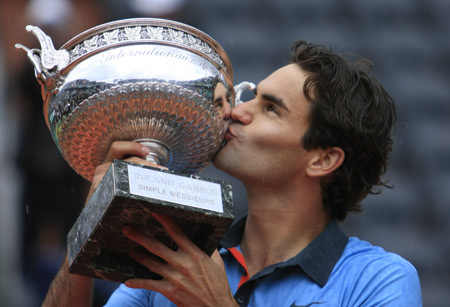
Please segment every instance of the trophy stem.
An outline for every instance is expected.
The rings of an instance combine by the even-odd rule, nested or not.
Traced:
[[[139,143],[150,148],[150,152],[145,158],[146,160],[154,163],[159,165],[168,167],[171,162],[171,151],[167,145],[157,140],[151,139],[138,139],[134,141]]]

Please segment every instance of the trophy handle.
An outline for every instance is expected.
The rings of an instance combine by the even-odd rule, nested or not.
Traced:
[[[248,82],[247,83],[246,81],[239,84],[234,87],[235,91],[235,106],[239,106],[238,105],[243,103],[242,99],[241,101],[241,97],[242,93],[246,90],[250,90],[253,91],[256,89],[256,85],[254,83]]]
[[[54,84],[52,81],[58,75],[60,71],[68,65],[70,61],[70,54],[66,49],[56,50],[50,37],[44,33],[41,29],[35,26],[29,25],[25,27],[27,31],[33,33],[39,41],[42,50],[36,49],[30,49],[20,44],[14,45],[18,49],[22,49],[26,52],[29,59],[34,66],[36,75],[39,82],[43,82],[47,87]]]
[[[27,54],[27,56],[35,68],[35,76],[41,87],[42,96],[44,101],[44,111],[48,104],[51,96],[55,94],[59,91],[59,87],[64,78],[61,75],[60,71],[68,65],[70,61],[70,52],[64,49],[58,50],[54,48],[51,38],[47,35],[39,28],[35,26],[29,25],[26,28],[27,31],[33,33],[39,41],[42,50],[36,49],[30,49],[21,44],[15,44],[16,49],[23,49]],[[46,118],[47,127],[50,127],[47,117]]]

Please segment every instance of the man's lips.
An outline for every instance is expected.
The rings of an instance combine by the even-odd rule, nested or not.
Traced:
[[[226,141],[230,140],[230,139],[235,137],[235,134],[233,133],[231,125],[228,128],[228,129],[225,135],[225,139]]]

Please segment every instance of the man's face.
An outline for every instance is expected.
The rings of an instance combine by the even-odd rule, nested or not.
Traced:
[[[215,90],[213,100],[214,107],[217,111],[219,115],[223,120],[224,130],[224,134],[227,130],[229,125],[231,113],[231,105],[228,98],[228,94],[227,90],[223,84],[222,83],[218,83]]]
[[[257,86],[254,99],[235,107],[231,112],[232,122],[225,137],[227,143],[223,149],[219,152],[214,161],[215,166],[246,183],[254,180],[263,181],[268,184],[291,179],[299,172],[304,172],[308,159],[308,153],[302,148],[301,139],[308,127],[309,105],[303,93],[303,85],[307,75],[297,64],[291,64],[277,70]]]

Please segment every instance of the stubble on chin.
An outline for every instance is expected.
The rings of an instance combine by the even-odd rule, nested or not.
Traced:
[[[225,172],[227,172],[228,166],[229,168],[228,164],[231,163],[229,157],[229,153],[227,153],[229,150],[229,145],[225,144],[219,151],[215,156],[212,162],[212,163],[216,168]]]

